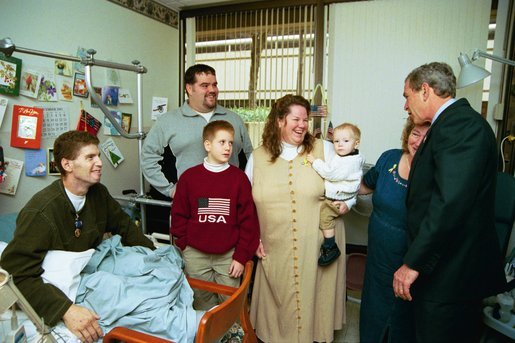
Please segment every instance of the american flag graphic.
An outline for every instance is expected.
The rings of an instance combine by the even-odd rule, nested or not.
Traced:
[[[79,122],[77,126],[77,131],[87,131],[92,134],[96,136],[102,124],[101,125],[100,121],[84,110],[81,110],[81,113]]]
[[[198,198],[198,214],[204,214],[225,215],[230,215],[230,199],[220,198]]]

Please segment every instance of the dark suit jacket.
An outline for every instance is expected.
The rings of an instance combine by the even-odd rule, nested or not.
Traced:
[[[440,302],[458,302],[481,299],[485,296],[501,292],[506,283],[503,270],[503,263],[494,223],[494,208],[497,162],[497,153],[495,137],[489,125],[477,112],[473,110],[467,100],[460,99],[444,110],[431,127],[424,142],[415,156],[410,174],[407,198],[409,242],[409,248],[404,260],[407,265],[421,273],[412,288],[414,298]]]

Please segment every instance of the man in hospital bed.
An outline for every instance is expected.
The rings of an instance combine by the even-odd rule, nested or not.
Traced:
[[[45,320],[45,325],[54,326],[62,319],[68,329],[83,342],[93,342],[103,335],[98,322],[99,316],[89,309],[76,305],[56,287],[43,281],[41,276],[44,271],[42,265],[47,252],[51,250],[59,250],[79,252],[94,248],[100,244],[105,233],[117,234],[121,236],[122,243],[127,246],[142,246],[154,249],[153,244],[129,218],[100,182],[102,166],[98,146],[99,142],[98,138],[86,132],[70,131],[59,136],[54,143],[54,158],[61,174],[61,178],[33,196],[21,211],[17,219],[14,237],[1,256],[0,265],[12,275],[14,282],[38,314]]]

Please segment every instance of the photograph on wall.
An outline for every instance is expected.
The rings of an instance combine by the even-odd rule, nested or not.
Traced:
[[[48,173],[48,175],[60,175],[60,174],[59,170],[55,161],[54,153],[52,148],[50,148],[46,151],[48,151],[47,159],[48,163],[47,167]]]
[[[73,65],[71,61],[57,59],[54,64],[55,68],[54,67],[54,72],[56,75],[72,77],[73,75]]]
[[[42,75],[38,92],[37,100],[45,102],[57,102],[58,100],[57,89],[55,80],[53,74],[49,73],[42,73]]]
[[[87,89],[85,78],[85,74],[76,72],[74,78],[74,82],[73,95],[76,96],[86,98],[90,95]]]
[[[102,151],[113,166],[115,168],[124,161],[124,157],[119,149],[116,145],[112,138],[108,138],[105,142],[100,144],[100,147]]]
[[[102,89],[102,101],[105,105],[110,106],[118,106],[118,92],[119,88],[118,87],[108,86],[104,86]]]
[[[41,143],[43,116],[43,109],[41,108],[30,107],[26,106],[14,105],[13,110],[10,145],[14,147],[30,149],[39,149]]]
[[[11,57],[6,57],[4,54],[0,53],[0,93],[15,96],[19,95],[20,85],[20,81],[22,65],[22,60],[17,58]]]
[[[4,160],[4,170],[3,181],[0,185],[0,192],[9,195],[15,195],[17,190],[19,181],[23,167],[24,162],[22,161],[5,157]]]
[[[59,100],[71,102],[73,100],[72,96],[73,84],[73,79],[65,77],[59,77],[57,78],[57,82],[58,92],[57,90],[58,98]]]
[[[120,134],[118,131],[111,122],[105,115],[104,117],[104,135],[106,135],[119,136]],[[118,124],[122,125],[121,118],[121,112],[119,111],[110,111],[110,112],[117,122]]]
[[[21,80],[19,93],[26,96],[33,98],[37,97],[41,80],[42,75],[40,71],[33,70],[27,69],[29,70],[23,70],[21,74]]]
[[[47,171],[47,152],[43,149],[38,149],[36,150],[25,150],[25,175],[31,177],[38,177],[45,176]]]
[[[132,114],[126,113],[122,113],[122,117],[121,124],[122,128],[128,133],[130,133],[132,118]]]
[[[102,88],[100,87],[93,87],[94,89],[95,94],[97,95],[99,99],[102,99]],[[99,108],[99,106],[93,99],[93,97],[90,97],[90,103],[92,108]]]

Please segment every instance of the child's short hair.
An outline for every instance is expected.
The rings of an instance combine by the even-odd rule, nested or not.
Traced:
[[[361,132],[359,128],[355,125],[350,123],[343,123],[334,128],[334,132],[345,129],[349,129],[353,134],[353,135],[356,140],[360,140],[361,136]]]
[[[234,135],[234,129],[232,125],[228,122],[223,120],[217,120],[209,123],[204,127],[203,132],[203,141],[207,140],[212,141],[218,131],[223,130],[227,131]]]

